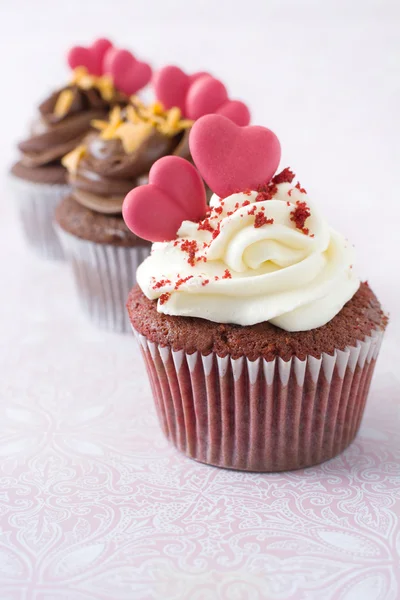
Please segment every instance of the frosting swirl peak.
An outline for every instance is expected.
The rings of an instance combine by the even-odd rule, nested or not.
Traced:
[[[338,233],[330,228],[315,206],[311,203],[303,189],[287,182],[270,185],[271,194],[251,191],[234,194],[224,199],[212,196],[210,214],[201,223],[183,222],[175,241],[154,244],[152,253],[137,270],[137,282],[148,299],[158,299],[158,311],[166,314],[202,318],[216,322],[249,325],[267,321],[287,331],[309,330],[324,325],[334,317],[358,289],[360,282],[353,272],[353,251],[348,242]]]

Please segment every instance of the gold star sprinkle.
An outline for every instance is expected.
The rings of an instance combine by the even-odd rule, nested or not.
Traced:
[[[131,154],[140,147],[145,140],[148,139],[151,134],[154,130],[153,126],[149,123],[142,122],[140,123],[134,124],[130,122],[125,122],[118,127],[116,131],[116,137],[120,139],[124,149],[127,154]]]
[[[110,102],[114,94],[114,86],[111,77],[105,75],[97,79],[97,86],[101,94],[103,99]]]
[[[100,77],[95,76],[88,73],[86,67],[78,67],[74,69],[71,82],[71,85],[75,85],[84,90],[94,88],[98,89],[102,97],[106,101],[110,101],[112,98],[115,92],[114,86],[112,80],[107,74]]]
[[[141,122],[141,120],[137,112],[134,107],[135,106],[129,105],[128,105],[125,110],[126,110],[126,114],[129,121],[134,124]]]
[[[56,102],[53,110],[53,114],[61,118],[67,114],[72,104],[74,96],[72,89],[64,89],[59,95]]]
[[[120,106],[115,106],[112,110],[109,117],[109,121],[95,120],[91,122],[92,126],[102,131],[100,137],[105,140],[109,140],[117,137],[116,132],[119,126],[123,124]]]
[[[140,96],[134,95],[133,94],[130,98],[130,102],[137,108],[140,108],[145,109],[145,105],[144,104],[139,97]]]
[[[109,116],[109,120],[92,120],[92,126],[101,131],[100,136],[103,140],[120,139],[124,149],[127,154],[132,153],[138,149],[151,134],[154,130],[158,131],[164,135],[172,137],[189,128],[193,125],[193,121],[186,119],[182,119],[180,108],[174,107],[165,111],[160,103],[155,103],[146,107],[136,96],[132,96],[130,104],[123,109],[119,107],[114,107]]]
[[[86,153],[86,145],[79,145],[73,150],[64,156],[61,161],[63,166],[67,169],[70,174],[76,174],[78,166],[80,161]]]

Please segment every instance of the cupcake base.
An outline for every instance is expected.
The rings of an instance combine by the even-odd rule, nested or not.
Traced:
[[[135,276],[138,265],[150,254],[150,246],[137,245],[132,247],[102,244],[88,240],[81,239],[65,231],[56,224],[56,230],[66,257],[71,264],[75,281],[77,293],[82,309],[95,325],[116,332],[129,332],[131,328],[125,305],[130,290],[136,281]]]
[[[295,357],[285,362],[281,357],[271,361],[259,358],[253,362],[244,357],[233,359],[229,355],[222,358],[214,352],[204,356],[197,352],[190,354],[156,344],[134,330],[139,341],[149,377],[161,426],[166,436],[178,449],[189,457],[207,464],[238,470],[267,472],[297,469],[314,465],[332,458],[344,450],[354,438],[359,428],[383,333],[379,329],[352,347],[335,351],[333,355],[323,353],[320,359],[310,356],[303,361]]]
[[[11,185],[16,201],[24,235],[29,245],[36,253],[42,257],[50,259],[60,260],[64,258],[63,250],[56,234],[53,224],[55,208],[64,197],[70,193],[70,187],[66,184],[37,183],[11,176]]]

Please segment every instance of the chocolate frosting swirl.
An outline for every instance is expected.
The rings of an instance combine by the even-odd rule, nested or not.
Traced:
[[[91,128],[91,120],[96,119],[106,118],[111,106],[127,104],[128,98],[114,89],[109,100],[105,99],[98,88],[84,89],[75,84],[71,84],[53,93],[39,105],[39,119],[31,126],[31,136],[19,143],[18,147],[22,155],[19,164],[29,169],[51,165],[60,164],[61,158],[78,144]],[[59,114],[55,109],[61,94],[67,91],[70,95],[70,101],[69,105],[63,114]]]
[[[168,136],[153,128],[150,134],[133,153],[126,153],[120,139],[102,139],[101,134],[97,132],[90,133],[84,138],[85,154],[79,161],[76,173],[69,173],[69,181],[73,187],[73,193],[76,200],[88,208],[102,213],[121,214],[122,210],[122,203],[125,196],[132,188],[147,182],[149,169],[161,157],[172,154],[176,154],[186,159],[190,158],[187,140],[188,131],[181,132],[173,137]]]

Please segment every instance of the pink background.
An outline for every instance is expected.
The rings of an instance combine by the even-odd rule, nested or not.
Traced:
[[[355,443],[340,457],[319,467],[287,474],[261,475],[223,471],[191,462],[169,447],[158,428],[143,365],[133,336],[118,336],[95,330],[80,316],[68,267],[34,259],[23,245],[3,176],[0,190],[0,600],[398,600],[400,596],[400,387],[398,361],[400,280],[398,276],[400,207],[399,196],[399,4],[393,0],[230,0],[153,0],[152,4],[116,0],[71,0],[67,2],[14,0],[0,3],[2,72],[0,165],[3,170],[13,160],[16,139],[25,135],[30,116],[44,94],[65,82],[69,72],[63,66],[64,51],[73,43],[86,43],[101,33],[134,50],[157,67],[165,62],[180,63],[187,71],[210,70],[227,82],[231,94],[250,103],[254,121],[274,129],[283,144],[283,166],[291,166],[315,202],[319,201],[330,223],[356,243],[357,267],[392,314],[361,431]]]

